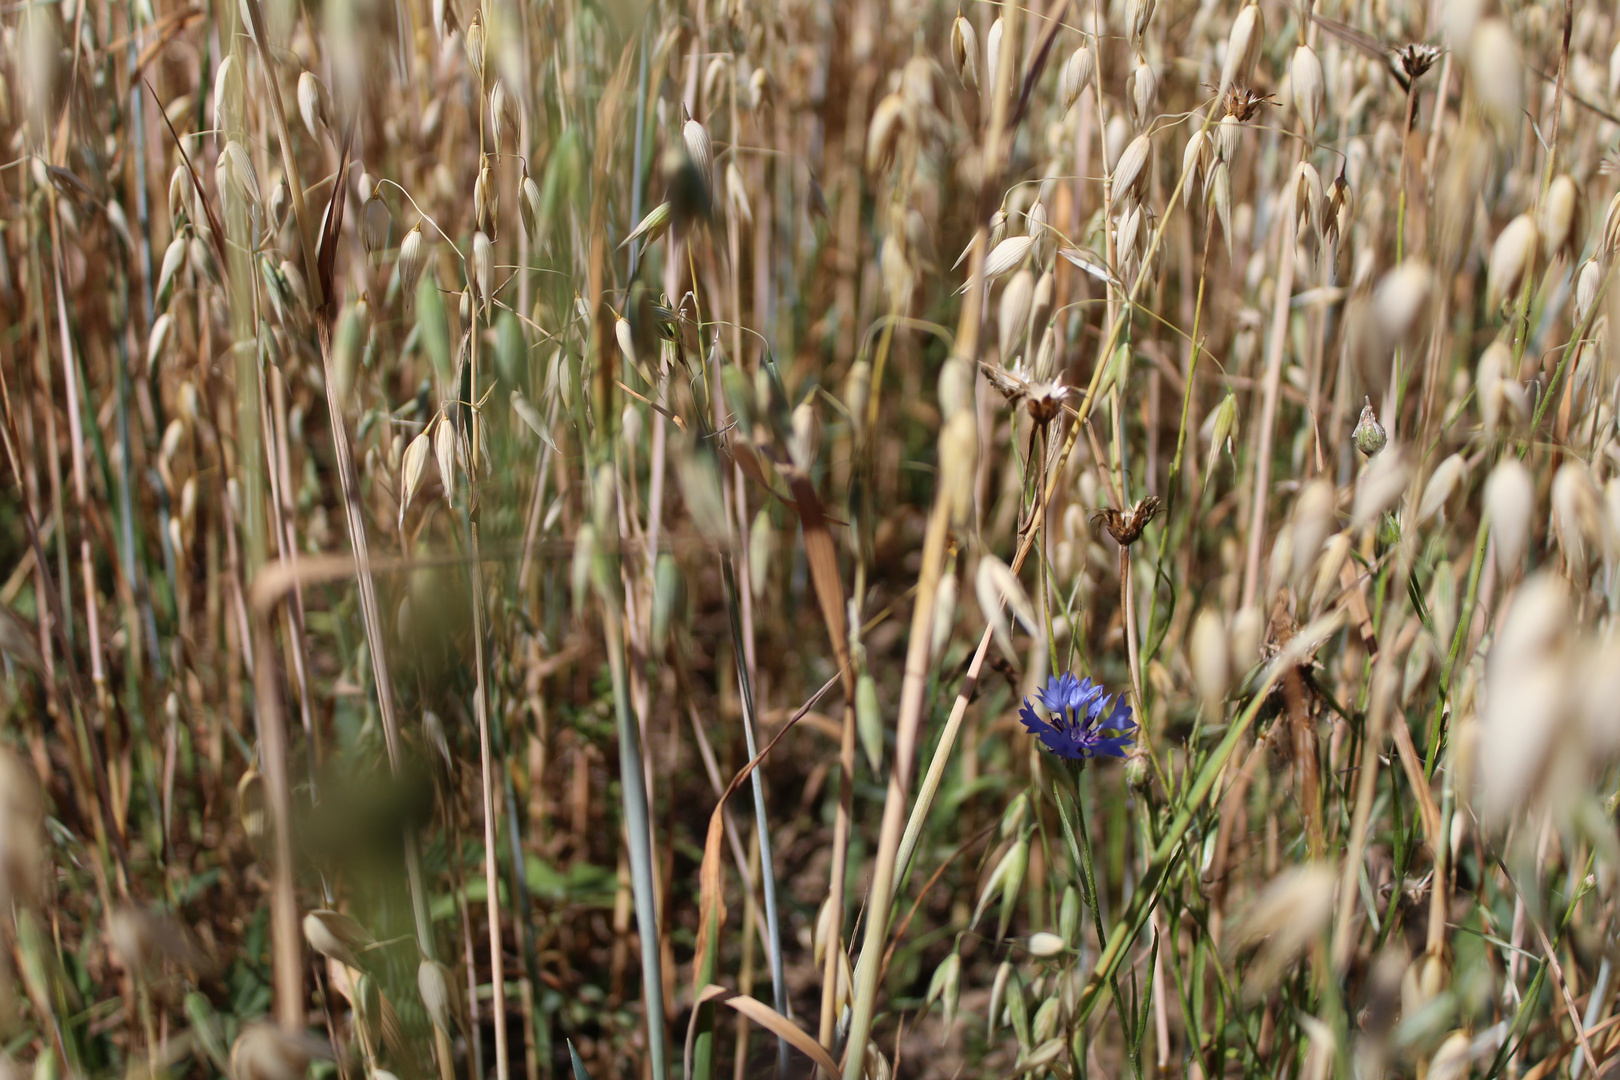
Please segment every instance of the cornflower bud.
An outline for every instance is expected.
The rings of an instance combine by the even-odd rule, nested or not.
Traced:
[[[1369,399],[1367,399],[1352,437],[1356,446],[1364,456],[1371,457],[1379,453],[1387,443],[1387,433],[1380,423]]]

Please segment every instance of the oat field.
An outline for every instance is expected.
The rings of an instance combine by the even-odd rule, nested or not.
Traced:
[[[1620,1076],[1620,297],[1620,13],[1603,0],[762,0],[13,0],[0,19],[0,1080],[664,1080],[668,1078],[1569,1078]]]

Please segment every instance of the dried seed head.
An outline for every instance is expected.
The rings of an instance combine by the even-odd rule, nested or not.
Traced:
[[[1129,0],[1126,15],[1126,27],[1129,43],[1136,48],[1140,48],[1155,10],[1156,0]]]
[[[1516,132],[1523,122],[1523,71],[1514,34],[1505,20],[1493,17],[1482,20],[1474,29],[1469,48],[1469,62],[1471,81],[1475,94],[1488,115],[1502,128]]]
[[[487,305],[492,299],[492,287],[494,267],[492,245],[487,235],[481,231],[475,234],[472,246],[468,278],[476,286],[478,299]]]
[[[1559,254],[1573,255],[1575,246],[1580,242],[1581,195],[1577,183],[1567,174],[1561,174],[1551,181],[1542,204],[1540,228],[1544,254],[1550,259]]]
[[[1021,265],[1029,254],[1032,247],[1032,239],[1028,236],[1016,236],[1006,238],[995,245],[986,258],[983,273],[986,280],[993,280]]]
[[[1488,439],[1495,436],[1500,416],[1501,395],[1499,388],[1508,365],[1513,364],[1511,353],[1504,341],[1496,340],[1484,350],[1477,364],[1475,380],[1476,398],[1480,407],[1483,429]]]
[[[1335,505],[1336,500],[1333,484],[1327,480],[1319,478],[1310,482],[1302,489],[1295,506],[1292,518],[1293,532],[1293,548],[1289,580],[1298,582],[1315,563],[1324,542],[1335,529],[1336,522]]]
[[[465,52],[469,65],[480,88],[485,85],[486,44],[484,28],[479,15],[475,13],[465,32],[464,43]]]
[[[1191,631],[1188,648],[1190,665],[1194,682],[1206,710],[1205,722],[1216,722],[1222,711],[1222,704],[1230,683],[1230,658],[1228,648],[1228,633],[1219,616],[1213,610],[1205,609],[1199,613]]]
[[[951,37],[951,50],[955,69],[964,86],[974,90],[979,90],[978,69],[978,57],[979,45],[976,32],[971,22],[959,14],[953,23]]]
[[[716,187],[712,144],[707,128],[700,122],[695,119],[687,119],[683,126],[683,138],[688,155],[712,200]]]
[[[1543,571],[1524,581],[1496,623],[1496,637],[1486,658],[1485,686],[1476,764],[1481,811],[1487,824],[1498,825],[1535,802],[1566,720],[1572,679],[1568,658],[1573,617],[1568,589],[1561,577]]]
[[[994,94],[997,86],[998,71],[1000,66],[1004,29],[1003,19],[998,16],[992,23],[986,39],[985,70],[987,78],[984,88],[987,93]]]
[[[1095,57],[1090,47],[1082,44],[1066,59],[1060,74],[1060,91],[1065,113],[1073,107],[1084,90],[1092,81],[1095,69]]]
[[[1020,344],[1030,311],[1034,288],[1034,276],[1028,269],[1023,269],[1011,277],[1004,288],[1000,300],[998,326],[1001,363],[1012,367],[1014,349]]]
[[[216,168],[216,181],[222,197],[245,209],[250,209],[259,205],[260,191],[251,161],[241,143],[231,139],[225,145],[221,152]]]
[[[453,503],[456,474],[456,457],[457,435],[455,427],[448,416],[441,416],[433,431],[433,449],[446,501]]]
[[[1229,113],[1223,116],[1216,129],[1215,138],[1217,156],[1224,162],[1235,162],[1242,131],[1242,122],[1234,115]]]
[[[866,160],[868,170],[875,173],[886,167],[893,159],[904,122],[905,103],[901,95],[891,93],[883,98],[877,106],[868,129]]]
[[[533,242],[538,240],[542,194],[539,186],[529,174],[526,165],[521,169],[521,179],[519,191],[519,206],[520,216],[525,232]]]
[[[1391,345],[1407,342],[1419,328],[1433,289],[1434,275],[1429,265],[1420,259],[1408,259],[1384,276],[1376,288],[1373,299],[1373,309],[1381,337]]]
[[[1605,545],[1605,521],[1603,497],[1585,464],[1574,459],[1562,465],[1554,477],[1551,494],[1555,532],[1568,569],[1579,580],[1584,580],[1590,558]]]
[[[475,181],[474,196],[475,223],[478,230],[485,233],[493,232],[495,219],[498,212],[498,190],[490,159],[486,156],[481,165]]]
[[[188,219],[192,218],[191,207],[193,188],[189,172],[183,163],[175,168],[171,175],[168,190],[168,201],[171,227],[178,232],[183,218]]]
[[[316,909],[307,913],[301,923],[305,940],[313,950],[328,958],[351,968],[359,969],[363,967],[359,954],[375,943],[373,935],[354,919],[337,911],[326,909]]]
[[[214,87],[214,119],[216,131],[223,137],[236,137],[243,131],[244,123],[243,113],[244,91],[242,68],[234,54],[227,54],[220,64],[216,72]]]
[[[1323,191],[1319,173],[1308,161],[1302,160],[1295,169],[1293,189],[1293,204],[1297,228],[1302,232],[1307,225],[1320,237],[1322,233],[1324,202]]]
[[[328,124],[327,94],[324,86],[314,74],[303,70],[298,79],[296,94],[300,116],[311,138],[319,142]]]
[[[497,79],[491,93],[490,106],[491,133],[497,150],[503,147],[507,138],[516,144],[520,133],[520,116],[518,104],[514,96],[507,90],[505,80]]]
[[[1352,509],[1352,523],[1359,527],[1371,526],[1386,509],[1394,503],[1406,486],[1411,471],[1397,446],[1377,455],[1367,466],[1359,479]]]
[[[396,270],[404,303],[409,307],[414,301],[417,286],[426,265],[428,253],[421,227],[417,222],[401,241],[396,261]]]
[[[431,1022],[441,1031],[449,1032],[452,1020],[450,980],[448,971],[442,963],[424,958],[419,965],[417,978],[419,994]]]
[[[1213,158],[1213,144],[1207,133],[1201,129],[1195,129],[1189,137],[1183,152],[1182,170],[1189,188],[1201,180],[1207,184],[1207,170]]]
[[[1147,166],[1151,149],[1151,141],[1146,133],[1134,137],[1122,153],[1113,175],[1113,195],[1116,200],[1127,194],[1139,194],[1140,189],[1145,188],[1149,173]]]
[[[1230,170],[1227,162],[1224,157],[1216,160],[1208,182],[1208,199],[1215,210],[1221,225],[1222,234],[1226,239],[1229,254],[1233,251],[1232,212],[1232,196]]]
[[[1356,427],[1352,433],[1352,438],[1357,448],[1364,456],[1371,457],[1379,453],[1387,443],[1387,433],[1380,423],[1369,399],[1366,400]]]
[[[1325,92],[1325,81],[1321,63],[1314,50],[1308,45],[1301,45],[1296,48],[1290,67],[1290,79],[1295,107],[1301,118],[1308,138],[1314,132],[1322,116]]]
[[[265,782],[258,770],[250,767],[240,778],[237,785],[238,818],[249,840],[257,840],[265,836],[267,823],[267,795]]]
[[[1133,68],[1127,78],[1127,90],[1131,108],[1130,113],[1133,126],[1139,130],[1144,129],[1153,115],[1157,97],[1157,79],[1152,67],[1145,58],[1139,55]]]
[[[238,1037],[230,1052],[230,1074],[233,1080],[303,1080],[311,1060],[313,1047],[310,1039],[287,1034],[270,1022],[257,1022],[247,1026]]]
[[[1253,986],[1256,992],[1268,991],[1279,976],[1324,928],[1332,914],[1337,874],[1324,864],[1316,863],[1285,872],[1274,879],[1236,922],[1230,948],[1241,949],[1264,943],[1254,963],[1245,969],[1245,987]]]
[[[402,463],[399,521],[402,528],[405,513],[418,492],[425,477],[425,470],[431,450],[431,437],[425,429],[410,441],[404,452]]]
[[[1593,308],[1602,279],[1602,267],[1596,259],[1589,259],[1583,262],[1576,276],[1573,316],[1577,326],[1584,325]]]
[[[166,306],[175,277],[185,263],[187,252],[187,241],[184,235],[176,235],[165,250],[155,290],[156,303],[159,308]]]
[[[1534,510],[1534,484],[1528,469],[1517,458],[1508,456],[1496,466],[1485,484],[1483,504],[1485,516],[1489,524],[1499,570],[1505,577],[1517,570],[1528,545]]]
[[[1230,30],[1222,70],[1218,96],[1224,97],[1233,85],[1250,85],[1253,80],[1253,71],[1264,43],[1264,26],[1263,17],[1257,3],[1247,3],[1234,20]]]
[[[1435,470],[1424,487],[1414,524],[1421,524],[1443,508],[1460,483],[1466,478],[1468,468],[1466,460],[1460,454],[1453,454],[1446,458]]]
[[[362,221],[362,237],[364,246],[370,254],[386,250],[392,223],[392,219],[387,205],[374,189],[370,197],[365,203]]]
[[[1534,219],[1528,214],[1521,214],[1505,227],[1492,247],[1487,270],[1487,302],[1494,306],[1515,292],[1533,265],[1537,248],[1538,232]]]

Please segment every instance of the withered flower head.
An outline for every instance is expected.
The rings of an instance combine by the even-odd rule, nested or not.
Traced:
[[[1246,123],[1256,115],[1262,105],[1268,104],[1275,106],[1279,104],[1273,95],[1263,94],[1252,88],[1234,82],[1227,90],[1223,102],[1225,113],[1234,117],[1241,123]]]
[[[1032,381],[1025,366],[1021,363],[1011,370],[981,361],[980,365],[987,378],[1002,396],[1015,406],[1021,403],[1025,406],[1036,423],[1046,425],[1056,418],[1061,410],[1063,401],[1068,395],[1070,388],[1058,381]]]
[[[1144,528],[1160,511],[1160,499],[1156,496],[1148,496],[1126,511],[1106,507],[1096,511],[1092,516],[1092,522],[1102,524],[1121,547],[1129,546],[1140,537]]]
[[[1422,43],[1408,43],[1396,51],[1396,57],[1401,69],[1409,80],[1415,81],[1428,71],[1439,59],[1443,50],[1437,45]]]

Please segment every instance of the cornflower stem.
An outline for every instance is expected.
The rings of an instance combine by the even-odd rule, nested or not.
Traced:
[[[1083,765],[1078,762],[1065,762],[1063,772],[1066,783],[1064,792],[1073,803],[1073,817],[1054,784],[1053,792],[1065,838],[1075,865],[1080,872],[1100,951],[1106,952],[1108,939],[1101,912],[1101,896],[1097,888],[1090,837],[1085,818],[1080,787]],[[1109,982],[1119,1014],[1133,1048],[1140,1042],[1130,1030],[1134,1021],[1126,1012],[1116,974],[1110,974]],[[1133,1050],[1131,1057],[1133,1075],[1140,1077],[1140,1056]]]

